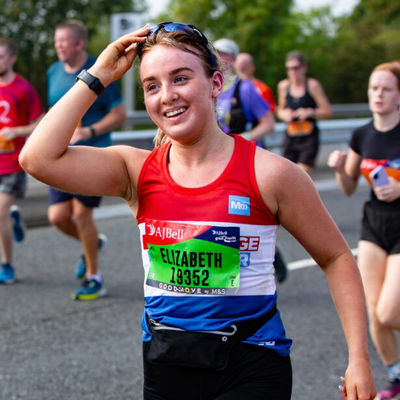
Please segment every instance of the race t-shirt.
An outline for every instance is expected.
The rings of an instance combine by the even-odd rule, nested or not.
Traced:
[[[229,327],[236,322],[259,317],[275,307],[277,297],[273,265],[277,227],[277,221],[266,206],[257,187],[254,169],[255,142],[250,142],[234,134],[235,148],[231,160],[220,176],[211,184],[197,188],[186,188],[174,183],[168,171],[168,158],[171,142],[155,149],[145,162],[140,175],[138,185],[139,208],[137,218],[141,234],[142,255],[144,268],[145,313],[149,318],[184,330],[207,331],[218,331]],[[288,355],[292,340],[287,339],[279,312],[245,342],[273,349],[282,355]],[[145,341],[152,339],[144,316],[142,323]]]
[[[63,62],[58,61],[51,66],[47,72],[48,100],[49,107],[51,107],[62,97],[67,93],[76,82],[76,77],[82,71],[80,70],[73,73],[66,73]],[[81,125],[83,127],[92,125],[105,117],[109,113],[111,109],[122,103],[122,98],[117,85],[114,81],[105,90],[95,101],[82,118]],[[106,147],[111,145],[111,133],[109,132],[75,143],[78,145],[85,145],[99,147]],[[90,55],[82,69],[89,69],[95,62],[95,58]]]
[[[400,181],[400,124],[389,131],[383,132],[377,130],[374,126],[373,121],[366,125],[355,130],[350,143],[350,148],[362,157],[360,170],[372,187],[372,183],[369,177],[369,173],[379,165],[383,166],[388,176],[390,176]],[[393,209],[400,210],[400,198],[390,203],[378,200],[373,190],[371,190],[371,205],[377,208]]]
[[[28,125],[40,117],[43,111],[40,99],[36,91],[29,82],[16,73],[13,79],[10,83],[4,85],[0,85],[0,130],[4,127],[15,127]],[[17,137],[13,140],[7,141],[0,135],[0,175],[3,175],[23,171],[18,161],[18,157],[25,142],[25,137]]]
[[[271,113],[276,111],[276,103],[272,90],[265,83],[258,79],[254,79],[252,82],[259,93],[263,98],[270,106]]]

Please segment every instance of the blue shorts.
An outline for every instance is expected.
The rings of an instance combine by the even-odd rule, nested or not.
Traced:
[[[18,198],[22,198],[26,192],[27,184],[27,180],[26,173],[22,171],[4,175],[0,175],[0,192],[14,196]]]
[[[50,196],[50,205],[52,205],[64,202],[70,201],[74,198],[78,200],[81,203],[90,208],[99,207],[102,197],[94,196],[86,196],[65,192],[55,188],[51,187],[49,192]]]

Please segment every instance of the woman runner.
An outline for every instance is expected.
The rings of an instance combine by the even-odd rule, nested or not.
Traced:
[[[37,179],[67,191],[90,195],[120,196],[127,202],[139,224],[145,275],[145,312],[143,318],[144,399],[191,400],[196,399],[263,399],[286,400],[291,398],[292,375],[289,354],[291,342],[286,336],[276,304],[276,288],[273,270],[273,259],[278,221],[307,249],[325,273],[348,343],[349,361],[342,390],[343,399],[372,399],[375,394],[367,346],[365,302],[360,276],[350,250],[323,205],[308,175],[294,164],[236,135],[227,135],[218,127],[215,115],[215,101],[223,89],[223,79],[215,51],[206,38],[196,27],[180,23],[162,23],[151,29],[147,26],[123,37],[108,46],[89,70],[81,74],[76,85],[53,107],[31,137],[20,158],[22,166]],[[68,145],[77,123],[105,86],[118,79],[130,68],[137,55],[140,61],[139,72],[147,110],[160,131],[160,145],[151,152],[127,146],[118,146],[102,149]]]

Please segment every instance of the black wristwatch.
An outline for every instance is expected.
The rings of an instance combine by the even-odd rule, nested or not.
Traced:
[[[76,79],[77,80],[81,80],[86,83],[91,90],[92,90],[99,96],[104,92],[105,88],[98,78],[92,75],[86,70],[82,70],[78,75]]]

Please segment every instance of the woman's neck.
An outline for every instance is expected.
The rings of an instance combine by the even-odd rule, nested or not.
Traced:
[[[224,133],[218,128],[218,132],[210,133],[203,136],[194,142],[188,143],[181,143],[172,140],[172,145],[170,149],[169,156],[168,168],[171,178],[180,186],[193,188],[205,186],[217,179],[226,167],[231,159],[234,149],[234,139]]]
[[[64,66],[65,72],[71,74],[77,72],[77,71],[82,69],[88,59],[88,54],[86,51],[82,51],[76,58],[64,62]]]
[[[217,127],[215,131],[211,130],[206,132],[204,135],[193,141],[188,143],[184,143],[172,140],[172,147],[170,151],[170,158],[172,162],[176,160],[183,164],[188,168],[195,167],[209,160],[213,160],[219,154],[221,154],[231,140],[229,136],[224,133]]]
[[[306,82],[306,78],[305,76],[295,80],[289,80],[289,83],[291,87],[302,88],[305,86]]]
[[[395,127],[399,124],[400,120],[400,115],[399,113],[396,109],[395,111],[389,114],[385,115],[381,115],[376,113],[373,115],[373,119],[374,127],[379,131],[384,132],[392,130]]]

